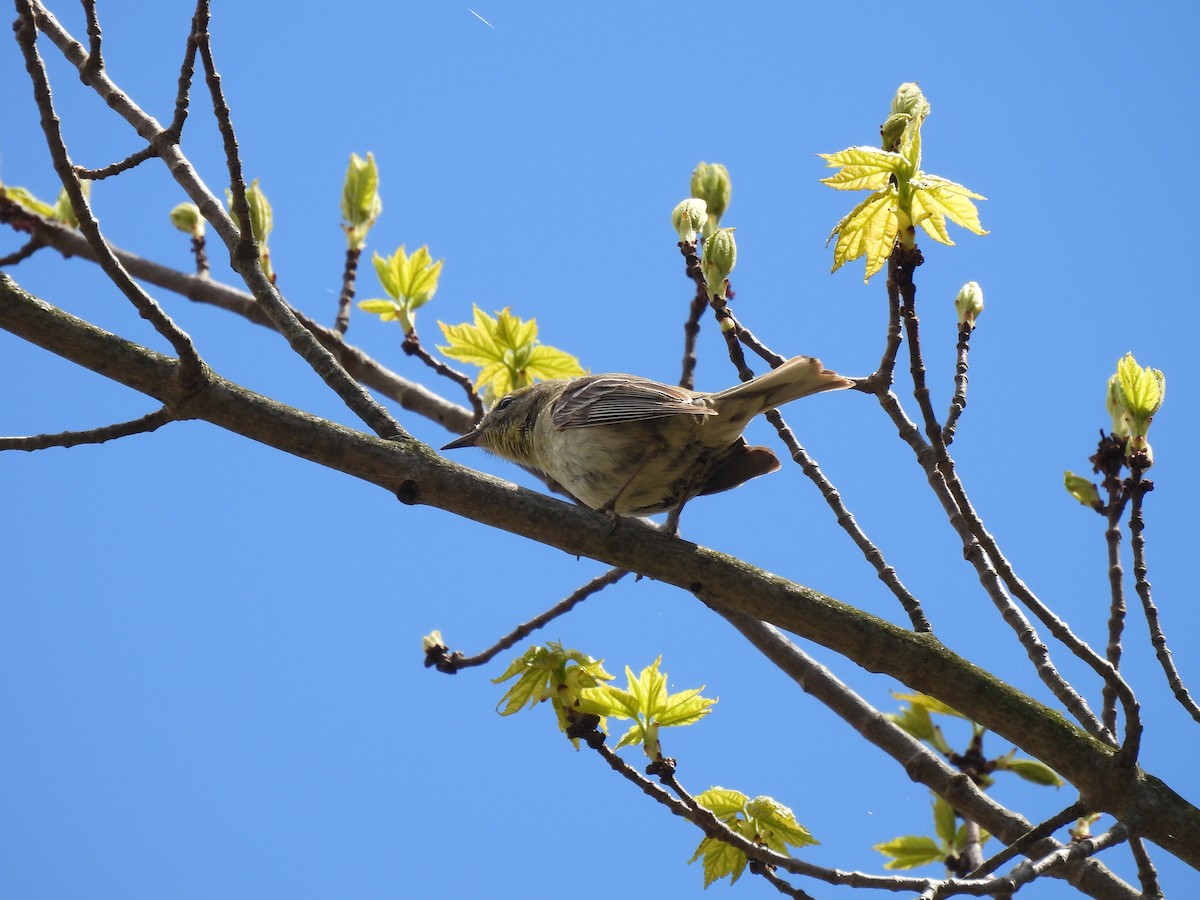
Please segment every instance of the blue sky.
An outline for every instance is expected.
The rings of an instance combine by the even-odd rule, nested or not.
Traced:
[[[830,276],[829,229],[857,199],[822,187],[819,153],[872,142],[897,84],[918,79],[934,108],[925,129],[925,168],[979,191],[986,238],[955,230],[956,247],[929,246],[918,279],[923,331],[938,409],[951,397],[955,291],[967,279],[981,282],[988,304],[973,342],[970,396],[953,451],[976,505],[1022,575],[1088,641],[1102,643],[1107,612],[1102,521],[1063,494],[1062,470],[1086,471],[1104,415],[1104,381],[1125,351],[1167,373],[1167,401],[1150,434],[1158,457],[1147,514],[1151,580],[1184,679],[1200,686],[1192,549],[1200,487],[1183,465],[1197,435],[1193,223],[1187,195],[1200,78],[1194,6],[925,4],[909,15],[893,4],[618,4],[593,8],[509,2],[376,4],[375,8],[216,2],[212,32],[248,175],[259,177],[276,211],[272,252],[281,290],[297,308],[332,323],[344,249],[336,203],[349,152],[376,153],[385,205],[367,251],[425,244],[446,264],[438,296],[417,318],[426,343],[478,306],[537,317],[542,341],[578,354],[586,368],[676,379],[689,292],[668,217],[700,159],[730,168],[740,261],[733,277],[738,316],[781,352],[816,355],[845,374],[865,374],[879,359],[885,313],[882,277],[864,287],[860,263]],[[0,713],[0,894],[15,897],[514,897],[553,892],[584,898],[700,895],[701,871],[685,864],[700,836],[559,737],[547,709],[505,719],[494,714],[502,663],[449,678],[422,669],[419,636],[439,627],[453,647],[472,653],[602,571],[601,566],[454,519],[196,422],[102,446],[0,455]],[[694,598],[645,581],[609,590],[541,633],[635,671],[662,654],[675,689],[701,685],[721,700],[707,721],[666,738],[688,788],[722,785],[778,798],[823,842],[803,857],[836,868],[879,868],[870,844],[930,828],[927,793],[769,666]],[[866,397],[821,396],[787,411],[796,431],[952,646],[1041,697],[1029,665],[985,599],[911,457]],[[689,507],[683,534],[896,621],[900,612],[800,474],[785,471]],[[0,333],[0,432],[19,434],[89,427],[148,413],[152,402]],[[265,394],[346,423],[352,418],[277,337],[220,311],[156,293],[218,372]],[[169,119],[190,7],[174,2],[100,5],[111,76],[162,121]],[[181,196],[160,166],[94,189],[102,226],[122,248],[186,270],[187,243],[165,220]],[[1126,660],[1147,719],[1144,765],[1196,801],[1195,726],[1170,698],[1135,615]],[[31,292],[150,347],[166,348],[87,263],[42,253],[10,273]],[[16,46],[0,41],[0,178],[51,198],[56,191]],[[100,166],[136,148],[135,137],[56,60],[53,81],[75,160]],[[458,397],[400,354],[396,332],[356,315],[348,338],[403,374]],[[224,182],[219,146],[197,89],[183,147],[215,190]],[[714,327],[703,326],[697,386],[715,390],[733,380]],[[1002,782],[995,793],[1035,818],[1055,813],[1074,797]],[[807,647],[882,709],[901,686]],[[1167,896],[1185,896],[1197,873],[1156,852]],[[464,450],[457,461],[530,484],[506,463]],[[1054,658],[1096,704],[1099,688],[1060,650]],[[440,447],[447,432],[402,413],[413,434]],[[69,3],[55,13],[80,38],[83,14]],[[776,896],[770,886],[744,878],[738,896]],[[364,264],[359,297],[379,293]],[[1108,863],[1132,878],[1127,852]],[[1050,883],[1027,896],[1066,896]],[[0,255],[20,244],[0,233]]]

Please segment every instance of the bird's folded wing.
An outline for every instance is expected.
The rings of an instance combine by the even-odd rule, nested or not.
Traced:
[[[658,418],[675,415],[706,416],[717,414],[703,399],[697,399],[690,393],[675,387],[627,375],[599,375],[580,379],[569,387],[554,404],[551,411],[553,424],[560,429],[586,427]]]

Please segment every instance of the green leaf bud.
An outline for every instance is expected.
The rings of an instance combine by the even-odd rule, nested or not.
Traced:
[[[907,130],[920,124],[930,111],[930,106],[916,82],[909,82],[901,85],[897,90],[892,102],[889,116],[881,127],[881,145],[884,150],[894,151],[900,148]]]
[[[1148,429],[1154,416],[1161,407],[1165,396],[1165,377],[1161,371],[1147,367],[1139,367],[1131,352],[1126,354],[1118,363],[1116,374],[1110,378],[1106,406],[1113,419],[1115,436],[1128,438],[1126,453],[1127,457],[1138,455],[1143,468],[1153,463],[1152,450],[1147,439]]]
[[[708,221],[705,227],[706,234],[715,231],[719,226],[720,219],[724,214],[731,199],[731,180],[727,169],[724,165],[717,163],[712,164],[701,162],[692,173],[690,187],[691,196],[705,201],[707,205]]]
[[[676,205],[671,214],[672,224],[679,236],[680,243],[694,243],[697,238],[697,234],[704,226],[708,218],[707,204],[705,200],[694,197],[683,201]]]
[[[72,228],[77,229],[79,225],[75,212],[65,188],[60,191],[53,208],[53,219]],[[84,197],[89,198],[92,182],[82,178],[80,185]]]
[[[1097,487],[1093,482],[1068,470],[1064,472],[1064,486],[1068,493],[1084,506],[1098,508],[1101,503]]]
[[[955,299],[955,306],[958,316],[959,325],[969,325],[973,330],[977,318],[984,308],[983,292],[979,284],[973,280],[963,285]]]
[[[205,221],[196,205],[190,202],[184,202],[179,204],[170,211],[169,215],[171,223],[178,229],[196,238],[203,237],[205,230]]]
[[[348,244],[351,249],[361,250],[368,232],[382,211],[382,202],[378,192],[378,169],[373,154],[368,152],[365,160],[356,154],[351,154],[342,192],[341,208]]]
[[[736,264],[737,250],[732,228],[719,229],[705,240],[701,265],[710,298],[724,297],[726,292],[726,280]]]

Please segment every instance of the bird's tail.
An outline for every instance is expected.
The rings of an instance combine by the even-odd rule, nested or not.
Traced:
[[[823,367],[819,359],[810,357],[796,356],[764,374],[711,396],[716,407],[740,407],[745,403],[748,417],[773,409],[792,401],[813,394],[826,391],[847,389],[853,386],[853,381]]]

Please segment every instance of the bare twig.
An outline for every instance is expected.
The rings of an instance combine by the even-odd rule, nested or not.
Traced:
[[[17,34],[33,89],[49,151],[56,171],[69,198],[81,232],[87,239],[104,271],[141,314],[174,348],[181,362],[180,377],[184,384],[195,385],[203,376],[203,364],[191,340],[133,280],[112,253],[92,212],[65,145],[59,120],[54,108],[47,72],[36,45],[37,27],[34,6],[29,0],[17,0],[19,15]],[[102,78],[99,53],[99,29],[93,15],[89,15],[89,30],[92,34],[92,54],[84,62],[80,73]]]
[[[679,384],[686,389],[692,389],[694,385],[694,373],[697,360],[695,349],[703,313],[708,304],[707,289],[698,258],[696,241],[686,242],[681,241],[678,245],[686,264],[686,273],[696,287],[690,305],[688,318],[684,326],[685,339],[681,374]]]
[[[953,442],[958,420],[967,404],[968,368],[969,370],[968,357],[971,335],[974,329],[971,324],[964,322],[959,325],[955,379],[955,390],[943,429],[943,442],[947,447]]]
[[[158,410],[133,420],[81,431],[69,431],[56,434],[42,434],[25,437],[0,437],[0,450],[19,450],[32,451],[55,447],[67,448],[88,444],[96,444],[136,434],[152,432],[168,422],[175,421],[177,417],[165,406]]]
[[[897,726],[803,651],[777,628],[743,613],[719,607],[716,612],[727,620],[775,665],[802,688],[854,728],[861,736],[896,760],[908,777],[930,789],[963,815],[978,823],[1003,842],[1020,844],[1019,852],[1031,856],[1041,856],[1061,848],[1062,844],[1046,835],[1024,840],[1034,826],[1025,818],[1005,808],[922,743]],[[1134,900],[1136,892],[1097,861],[1087,860],[1054,873],[1088,895],[1107,900]]]
[[[1110,610],[1108,622],[1108,637],[1106,645],[1106,660],[1119,671],[1122,653],[1122,641],[1126,612],[1123,566],[1121,560],[1121,527],[1120,523],[1125,504],[1120,500],[1120,486],[1115,486],[1110,490],[1107,508],[1107,525],[1105,533],[1108,561],[1108,573],[1110,592]],[[1114,687],[1105,681],[1102,691],[1102,713],[1105,726],[1115,734],[1117,726],[1117,696]]]
[[[474,412],[476,421],[484,415],[482,400],[470,377],[434,357],[423,347],[415,331],[409,331],[400,347],[406,355],[415,357],[440,375],[447,378],[460,386],[465,392]]]
[[[1200,708],[1188,691],[1175,665],[1159,616],[1157,608],[1152,598],[1147,565],[1144,533],[1145,527],[1143,504],[1145,494],[1153,490],[1153,482],[1144,479],[1141,468],[1134,468],[1129,483],[1128,492],[1130,496],[1130,527],[1135,588],[1143,608],[1150,633],[1152,645],[1174,696],[1194,720],[1200,723]]]
[[[355,282],[358,263],[362,252],[360,247],[347,247],[342,282],[342,289],[339,296],[338,309],[335,321],[335,330],[344,335],[348,328],[352,303],[355,292]]]
[[[1130,840],[1130,848],[1137,865],[1139,880],[1142,886],[1142,900],[1163,900],[1164,896],[1158,880],[1157,871],[1152,861],[1141,837],[1133,836]]]
[[[434,665],[440,671],[452,674],[461,669],[483,665],[490,661],[498,654],[510,648],[533,632],[568,612],[581,602],[604,588],[616,583],[630,573],[623,569],[611,569],[606,573],[594,579],[545,612],[522,624],[481,653],[468,657],[458,652],[440,654],[438,660]]]

